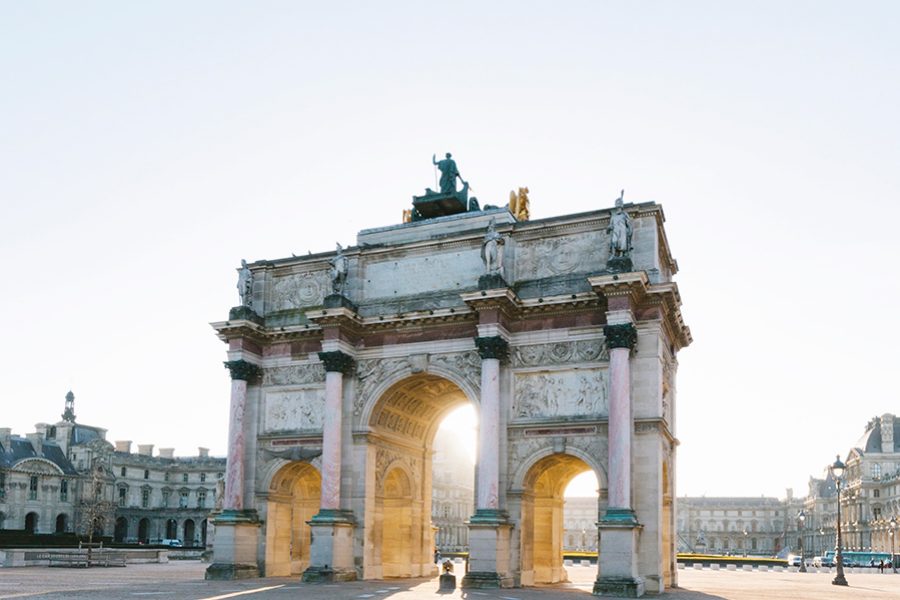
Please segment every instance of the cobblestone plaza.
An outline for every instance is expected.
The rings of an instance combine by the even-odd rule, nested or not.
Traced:
[[[439,594],[437,579],[374,580],[329,584],[303,584],[296,578],[277,577],[237,581],[203,581],[205,564],[191,561],[164,564],[130,565],[123,569],[61,569],[36,567],[4,569],[0,585],[0,600],[10,598],[32,598],[44,600],[108,600],[128,598],[165,598],[199,600],[221,600],[238,597],[278,600],[301,597],[305,600],[414,600],[430,598],[465,598],[471,600],[547,600],[562,598],[589,598],[597,572],[591,567],[568,567],[571,583],[529,588],[465,591]],[[848,573],[849,587],[831,586],[832,574],[824,573],[714,571],[708,570],[682,569],[679,574],[679,586],[655,597],[663,599],[682,600],[757,600],[761,598],[786,598],[820,600],[852,599],[857,600],[882,600],[900,597],[900,575],[872,573]]]

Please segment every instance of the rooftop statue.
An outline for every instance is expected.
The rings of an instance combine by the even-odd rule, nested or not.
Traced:
[[[445,153],[445,159],[436,162],[436,155],[432,156],[433,163],[441,171],[440,184],[440,192],[443,194],[452,194],[456,192],[456,178],[462,179],[460,175],[455,162],[451,157],[451,153]]]
[[[436,161],[436,155],[432,155],[432,162],[440,171],[439,192],[426,187],[425,195],[419,196],[413,196],[413,207],[410,214],[410,221],[453,215],[471,210],[477,210],[477,201],[473,198],[471,203],[468,197],[469,185],[461,176],[452,155],[448,152],[441,161]],[[457,191],[455,182],[458,178],[462,183],[462,188]]]
[[[528,196],[529,190],[527,187],[519,187],[518,192],[514,191],[510,191],[509,210],[518,221],[528,221],[530,214],[529,208],[530,202]]]

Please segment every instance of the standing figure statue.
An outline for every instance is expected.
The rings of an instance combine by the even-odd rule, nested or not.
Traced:
[[[452,194],[456,192],[456,178],[462,180],[455,162],[451,157],[451,153],[447,152],[445,156],[446,158],[440,161],[436,161],[436,155],[433,155],[433,164],[436,165],[441,172],[440,183],[440,192],[443,194]]]
[[[620,257],[625,258],[629,257],[632,249],[632,236],[633,230],[631,217],[624,211],[623,204],[624,190],[622,190],[620,196],[615,202],[615,207],[606,230],[609,235],[609,258]]]
[[[485,266],[485,273],[488,275],[499,275],[502,279],[503,275],[503,248],[505,244],[505,240],[503,236],[496,231],[495,223],[495,219],[492,218],[489,223],[488,228],[483,240],[481,256]]]
[[[342,295],[348,272],[348,258],[344,255],[341,243],[336,243],[336,256],[330,260],[333,291],[334,294]]]
[[[253,277],[252,273],[247,264],[246,260],[241,259],[241,267],[237,284],[237,288],[239,293],[240,301],[240,306],[252,307],[252,299]]]

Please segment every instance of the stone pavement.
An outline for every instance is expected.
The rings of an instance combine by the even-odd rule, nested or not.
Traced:
[[[202,577],[206,564],[174,561],[168,564],[129,565],[125,568],[70,569],[37,567],[0,569],[0,598],[32,598],[38,600],[97,600],[148,599],[224,600],[228,598],[247,600],[283,600],[300,598],[307,600],[542,600],[589,598],[595,572],[591,567],[568,567],[572,583],[562,586],[460,592],[437,594],[437,580],[393,580],[311,585],[299,583],[296,579],[272,578],[238,581],[204,581]],[[686,569],[679,571],[680,588],[655,597],[664,600],[758,600],[764,598],[788,598],[792,600],[900,600],[900,575],[871,573],[847,575],[850,586],[845,588],[831,585],[832,575],[821,573],[736,572]]]

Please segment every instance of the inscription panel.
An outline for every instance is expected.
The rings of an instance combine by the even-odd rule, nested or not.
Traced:
[[[388,261],[368,263],[365,267],[364,284],[365,296],[370,299],[412,295],[437,291],[462,289],[474,286],[484,270],[478,250],[461,250],[453,252],[416,257],[406,257]]]

